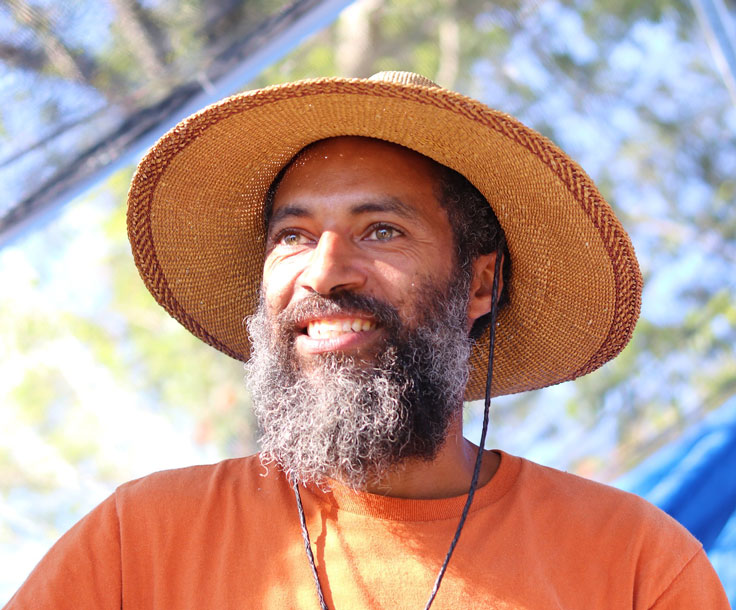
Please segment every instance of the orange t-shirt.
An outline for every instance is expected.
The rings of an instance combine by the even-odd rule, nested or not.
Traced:
[[[177,610],[182,609],[319,608],[312,575],[305,554],[294,495],[284,476],[274,466],[267,471],[255,456],[212,465],[162,472],[125,484],[61,538],[10,601],[6,609],[146,609]],[[699,543],[683,527],[644,500],[618,490],[502,453],[500,467],[493,479],[478,492],[433,608],[491,608],[507,610],[729,609],[725,594]],[[331,492],[303,489],[302,496],[316,562],[329,608],[337,610],[363,608],[423,608],[455,530],[466,497],[435,500],[411,500],[356,493],[335,484]]]

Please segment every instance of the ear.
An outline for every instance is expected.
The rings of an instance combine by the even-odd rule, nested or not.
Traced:
[[[496,258],[497,254],[496,252],[490,254],[482,255],[473,261],[472,266],[472,277],[469,295],[468,314],[468,328],[470,328],[477,319],[490,312],[492,300],[492,292]],[[501,273],[498,282],[498,295],[500,296],[503,286],[503,277]],[[501,261],[501,269],[503,266],[503,258]]]

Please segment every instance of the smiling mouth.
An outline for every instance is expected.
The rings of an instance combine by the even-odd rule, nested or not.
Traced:
[[[315,320],[309,322],[304,330],[306,335],[314,339],[333,339],[351,333],[358,333],[373,330],[377,327],[375,321],[362,318],[345,318],[343,319]]]

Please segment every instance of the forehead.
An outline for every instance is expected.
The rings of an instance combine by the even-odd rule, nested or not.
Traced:
[[[272,198],[272,208],[268,215],[286,203],[293,204],[294,200],[307,200],[318,197],[323,201],[333,198],[332,205],[351,200],[382,198],[412,207],[417,214],[436,215],[439,205],[437,194],[441,166],[427,157],[398,145],[370,138],[346,136],[323,140],[309,146],[296,155],[282,174]]]
[[[358,136],[343,136],[325,139],[311,144],[300,151],[290,162],[286,174],[290,174],[297,169],[310,172],[326,171],[334,163],[353,163],[375,167],[386,167],[398,164],[404,170],[409,170],[411,175],[407,179],[425,179],[434,180],[438,174],[440,165],[422,154],[397,144],[377,139]]]

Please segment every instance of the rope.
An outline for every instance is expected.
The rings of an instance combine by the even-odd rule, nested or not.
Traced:
[[[311,546],[309,534],[307,529],[305,516],[297,481],[293,479],[292,484],[296,499],[297,506],[299,514],[301,529],[304,542],[305,548],[315,583],[321,609],[324,610],[329,610],[325,601],[316,566]]]
[[[430,596],[424,610],[429,610],[437,594],[451,557],[457,544],[472,503],[478,482],[489,421],[494,353],[498,294],[498,282],[502,257],[497,252],[492,291],[490,334],[488,369],[486,384],[484,408],[484,415],[481,435],[478,447],[478,451],[467,500],[463,509],[458,526],[436,580]]]

